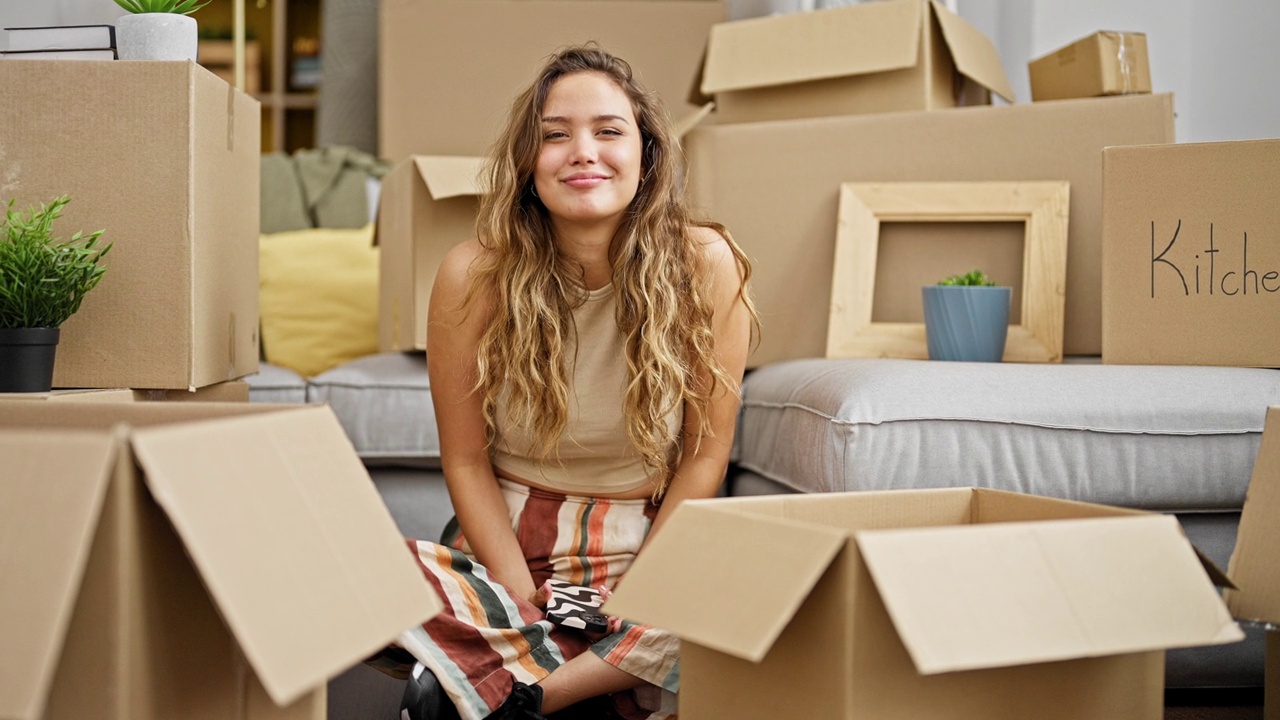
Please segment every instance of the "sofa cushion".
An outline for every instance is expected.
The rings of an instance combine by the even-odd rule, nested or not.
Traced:
[[[250,390],[250,401],[257,403],[306,403],[307,387],[305,379],[297,373],[287,368],[264,362],[259,365],[259,372],[245,378]]]
[[[431,467],[439,467],[439,441],[424,354],[389,353],[368,356],[351,361],[311,378],[308,387],[308,401],[329,403],[361,458],[367,460]]]
[[[1161,510],[1238,509],[1242,506],[1268,405],[1280,404],[1280,371],[1248,368],[972,363],[879,359],[837,360],[813,359],[779,363],[756,370],[746,380],[735,457],[738,465],[796,490],[818,492],[974,485],[1077,500]]]

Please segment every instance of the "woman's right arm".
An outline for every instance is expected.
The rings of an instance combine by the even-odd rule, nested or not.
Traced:
[[[476,240],[456,246],[447,254],[437,274],[430,299],[427,340],[428,371],[440,440],[443,473],[459,525],[478,561],[486,567],[491,576],[508,587],[519,597],[529,598],[536,590],[516,538],[488,455],[481,399],[473,390],[477,375],[476,361],[481,336],[494,311],[491,303],[482,292],[468,309],[462,305],[469,283],[471,265],[483,250]]]

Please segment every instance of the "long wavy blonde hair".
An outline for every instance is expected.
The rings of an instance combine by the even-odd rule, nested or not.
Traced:
[[[483,176],[489,191],[482,199],[476,228],[484,251],[474,265],[465,304],[485,293],[494,314],[479,343],[475,391],[480,393],[490,446],[497,438],[498,397],[504,398],[509,422],[532,430],[535,446],[543,461],[550,459],[566,429],[571,395],[569,347],[577,347],[572,312],[587,300],[582,268],[557,249],[549,213],[533,191],[533,176],[542,140],[541,114],[553,84],[562,76],[585,72],[599,73],[613,81],[631,100],[642,142],[642,182],[609,248],[618,325],[623,335],[629,380],[623,410],[629,440],[658,481],[653,497],[661,498],[680,455],[679,431],[673,433],[664,418],[691,405],[701,418],[696,441],[712,434],[707,409],[718,386],[737,394],[739,382],[724,370],[715,357],[710,290],[703,250],[689,229],[693,223],[682,197],[682,155],[660,99],[640,87],[626,62],[593,45],[565,49],[550,58],[530,87],[514,100],[505,128],[490,152]],[[757,329],[759,322],[746,290],[751,273],[749,261],[721,225],[696,223],[719,231],[732,249],[742,282],[740,294]]]

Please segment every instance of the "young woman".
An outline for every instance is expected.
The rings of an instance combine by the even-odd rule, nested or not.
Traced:
[[[543,618],[541,584],[553,577],[584,586],[611,588],[681,500],[714,496],[726,472],[748,347],[757,320],[745,288],[751,272],[746,258],[720,225],[692,221],[682,196],[682,157],[660,101],[638,86],[627,63],[594,46],[567,49],[552,57],[529,88],[517,98],[487,166],[477,239],[452,249],[439,268],[430,303],[427,355],[446,481],[457,516],[442,544],[416,543],[418,561],[450,609],[424,626],[415,651],[467,720],[489,717],[538,718],[591,698],[608,697],[609,711],[622,717],[661,718],[674,714],[678,677],[678,641],[659,630],[616,619],[603,637],[553,625]]]

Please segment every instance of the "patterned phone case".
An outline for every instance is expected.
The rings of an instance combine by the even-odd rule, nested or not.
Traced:
[[[546,617],[553,623],[595,633],[604,633],[608,626],[608,619],[597,611],[604,602],[599,592],[593,588],[574,585],[567,582],[553,579],[547,582],[551,592],[546,608]]]

